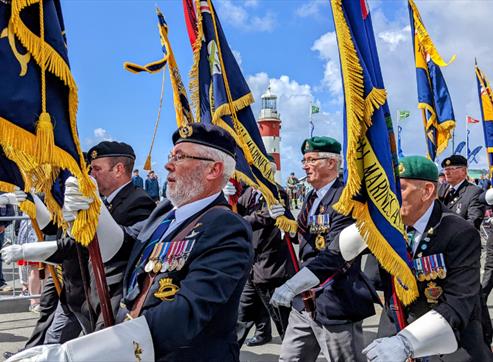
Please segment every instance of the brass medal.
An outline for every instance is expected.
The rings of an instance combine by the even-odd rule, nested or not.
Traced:
[[[325,248],[325,237],[319,234],[319,236],[318,234],[315,241],[315,245],[318,250],[321,250]]]
[[[162,263],[158,260],[153,267],[153,269],[152,269],[154,273],[156,273],[160,272],[162,267]]]
[[[154,293],[154,296],[162,301],[173,301],[174,299],[174,295],[178,292],[180,288],[172,283],[172,279],[170,278],[163,278],[159,280],[159,287],[158,291]]]

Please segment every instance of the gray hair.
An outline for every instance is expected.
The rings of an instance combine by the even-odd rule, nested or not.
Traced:
[[[222,187],[224,187],[228,181],[235,171],[236,163],[235,159],[226,153],[214,148],[199,144],[195,144],[195,145],[201,154],[201,156],[213,159],[216,161],[224,163],[223,164],[224,169],[223,174],[223,182]]]
[[[338,171],[341,166],[342,162],[342,158],[340,154],[333,153],[329,152],[318,152],[319,157],[324,157],[333,159],[337,161],[337,169]]]

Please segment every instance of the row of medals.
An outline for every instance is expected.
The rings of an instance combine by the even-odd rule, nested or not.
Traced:
[[[443,289],[434,282],[437,278],[444,279],[447,274],[444,258],[442,253],[427,256],[419,257],[413,260],[416,278],[421,282],[428,281],[427,286],[424,291],[424,293],[428,303],[434,304],[438,303],[438,299],[443,293]]]
[[[420,282],[434,280],[438,278],[443,279],[445,278],[447,273],[443,255],[442,253],[432,255],[419,257],[413,260],[414,268],[416,277]]]
[[[167,271],[180,270],[182,269],[193,247],[195,240],[182,240],[180,241],[175,241],[163,243],[164,242],[157,243],[154,247],[149,259],[144,268],[144,271],[148,273],[152,272],[156,273],[160,272],[162,273]]]
[[[319,214],[317,215],[313,215],[308,217],[309,230],[311,234],[317,234],[315,241],[315,245],[318,250],[321,250],[325,248],[325,238],[323,234],[327,234],[330,229],[330,219],[328,214]]]

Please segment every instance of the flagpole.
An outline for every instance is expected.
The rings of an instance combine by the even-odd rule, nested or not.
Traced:
[[[398,145],[402,144],[401,143],[400,125],[400,112],[397,108],[396,112],[397,120],[397,127],[398,141]]]
[[[312,101],[310,101],[309,106],[309,122],[311,127],[310,132],[310,138],[313,137],[314,125],[312,119]]]
[[[469,158],[469,133],[468,124],[467,115],[466,118],[466,160],[470,159]]]

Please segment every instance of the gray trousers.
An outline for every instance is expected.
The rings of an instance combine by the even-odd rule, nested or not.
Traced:
[[[324,326],[313,320],[306,311],[300,312],[292,308],[289,317],[288,326],[282,343],[279,361],[294,362],[305,362],[316,361],[321,351],[328,362],[333,362],[366,361],[361,352],[364,347],[363,342],[362,322],[350,323],[336,325]]]
[[[75,315],[69,311],[65,311],[60,302],[58,302],[53,321],[47,331],[45,337],[44,344],[52,344],[63,343],[73,339],[79,337],[82,330],[81,326]]]

